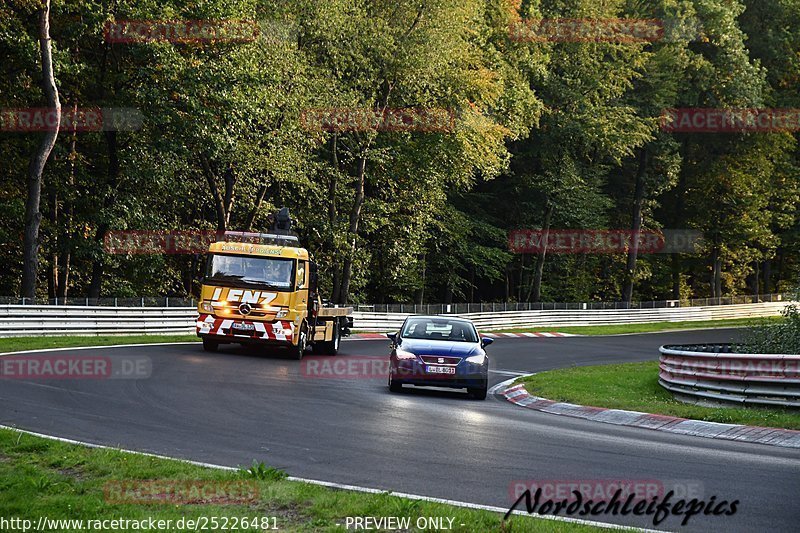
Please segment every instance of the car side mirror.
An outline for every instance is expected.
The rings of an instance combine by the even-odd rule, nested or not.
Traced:
[[[392,342],[396,344],[397,342],[397,333],[387,333],[386,335]]]
[[[481,340],[481,346],[484,347],[485,347],[493,343],[494,339],[489,337],[482,337]]]

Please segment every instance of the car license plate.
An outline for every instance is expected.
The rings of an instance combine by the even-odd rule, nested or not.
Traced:
[[[456,374],[456,368],[452,367],[427,366],[427,373],[446,374]]]
[[[253,324],[239,323],[234,323],[231,327],[233,332],[249,333],[253,333],[255,329]]]

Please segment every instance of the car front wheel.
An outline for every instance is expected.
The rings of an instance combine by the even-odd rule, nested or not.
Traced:
[[[468,394],[471,398],[479,400],[485,400],[487,396],[488,387],[488,383],[484,382],[482,385],[476,388],[468,388]]]
[[[388,385],[390,392],[397,393],[402,392],[402,384],[393,379],[393,375],[394,374],[390,373]]]

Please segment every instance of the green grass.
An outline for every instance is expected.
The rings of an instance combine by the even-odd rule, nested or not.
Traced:
[[[506,531],[521,532],[596,531],[597,528],[537,519],[525,516],[515,516],[503,527],[501,514],[401,498],[387,494],[367,494],[333,489],[287,480],[282,472],[260,465],[234,472],[209,469],[174,460],[159,459],[112,450],[96,449],[49,440],[9,430],[0,430],[0,517],[29,519],[35,525],[40,516],[56,519],[98,520],[120,518],[140,520],[152,517],[156,520],[210,517],[275,517],[277,527],[283,531],[342,531],[345,518],[349,516],[389,516],[410,517],[412,526],[418,517],[451,517],[455,531]],[[142,481],[222,482],[255,483],[257,498],[244,504],[230,505],[213,504],[135,503],[114,504],[106,500],[104,490],[108,483],[131,482]],[[260,528],[238,528],[231,531],[261,531]],[[57,530],[67,532],[79,530],[61,525]],[[474,491],[481,491],[482,487],[476,484]],[[177,528],[173,526],[169,531],[185,531]]]
[[[16,351],[66,347],[97,346],[103,346],[121,344],[137,344],[179,342],[199,342],[198,336],[192,334],[185,335],[131,335],[117,336],[111,335],[89,336],[64,336],[42,337],[22,337],[0,338],[0,353]]]
[[[787,409],[723,407],[706,407],[683,403],[673,399],[671,394],[658,384],[658,361],[651,362],[579,367],[543,372],[517,381],[523,383],[530,394],[553,400],[591,406],[630,410],[716,422],[794,429],[800,429],[800,412]]]
[[[764,321],[770,322],[780,321],[782,317],[771,317],[760,319],[749,318],[688,322],[660,322],[636,324],[622,324],[589,326],[545,327],[524,328],[501,330],[505,332],[533,332],[552,331],[585,335],[607,335],[655,332],[674,330],[737,327],[746,327],[755,325]]]

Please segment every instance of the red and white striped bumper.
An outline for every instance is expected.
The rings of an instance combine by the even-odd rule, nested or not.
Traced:
[[[203,314],[197,319],[196,328],[197,335],[212,335],[233,338],[246,338],[258,340],[285,341],[292,342],[294,333],[294,326],[292,322],[288,321],[265,322],[244,320],[225,319],[209,315]],[[240,332],[234,332],[231,326],[235,323],[244,324],[252,324],[254,328],[253,334],[247,334]]]

